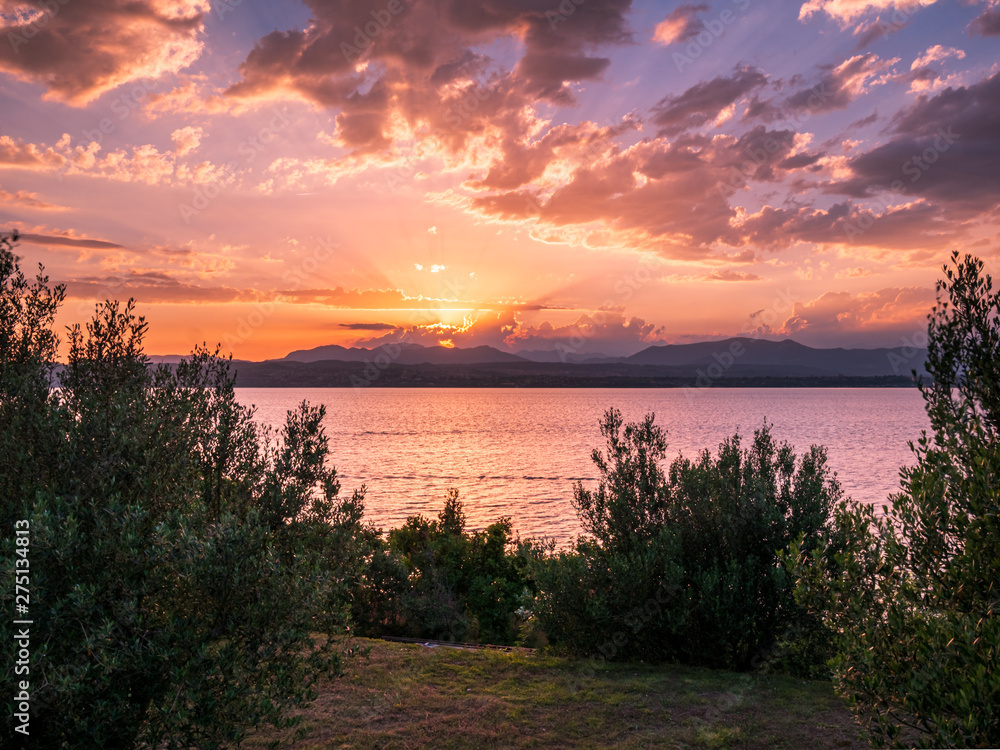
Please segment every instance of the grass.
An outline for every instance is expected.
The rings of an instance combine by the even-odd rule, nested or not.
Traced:
[[[587,662],[538,654],[459,650],[452,648],[360,640],[371,647],[370,655],[346,660],[344,676],[321,685],[319,698],[302,716],[302,739],[295,741],[294,732],[262,731],[251,737],[244,746],[257,749],[276,741],[282,748],[424,748],[495,747],[528,748],[604,747],[627,748],[862,748],[857,729],[848,711],[833,693],[831,684],[777,676],[747,675],[687,667],[600,663],[590,670]]]

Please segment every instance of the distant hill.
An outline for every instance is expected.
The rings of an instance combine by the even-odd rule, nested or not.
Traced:
[[[912,387],[911,370],[925,376],[926,350],[901,347],[872,349],[816,349],[790,340],[772,341],[744,337],[688,344],[651,346],[627,358],[570,353],[563,362],[558,351],[530,350],[511,354],[486,345],[472,348],[425,347],[417,344],[386,345],[370,349],[331,345],[296,351],[278,360],[234,363],[241,386],[288,387],[341,387],[360,385],[403,387],[863,387]]]
[[[909,376],[914,369],[920,374],[926,373],[924,366],[927,356],[926,350],[906,347],[867,349],[817,349],[789,340],[777,341],[749,338],[733,338],[716,341],[677,345],[652,346],[620,361],[630,364],[706,369],[714,365],[733,375],[746,371],[758,375],[841,376],[853,377]]]
[[[607,363],[624,361],[624,357],[615,357],[598,353],[583,353],[565,352],[553,350],[521,350],[516,352],[517,356],[532,362],[559,363]]]
[[[371,361],[387,357],[389,362],[400,364],[473,364],[522,362],[527,360],[514,354],[508,353],[486,345],[470,348],[427,347],[416,344],[381,345],[372,349],[358,348],[347,348],[337,345],[327,345],[305,350],[294,351],[278,361],[287,361],[308,363],[324,361],[358,362]]]

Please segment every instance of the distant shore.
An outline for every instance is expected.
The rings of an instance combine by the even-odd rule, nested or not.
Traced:
[[[763,374],[758,368],[734,366],[720,375],[705,370],[647,365],[602,365],[543,363],[493,363],[462,365],[402,364],[390,363],[382,368],[373,363],[329,361],[306,363],[283,361],[234,363],[237,387],[299,388],[308,387],[479,388],[856,388],[912,388],[916,385],[912,377],[901,375],[850,376],[805,374]]]

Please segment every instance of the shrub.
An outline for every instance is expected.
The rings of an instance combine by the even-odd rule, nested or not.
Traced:
[[[525,602],[525,590],[529,586],[524,559],[515,553],[512,527],[509,519],[503,518],[482,531],[467,533],[463,506],[455,489],[449,491],[444,507],[435,521],[420,516],[410,517],[403,526],[391,531],[388,538],[389,554],[381,553],[385,562],[397,554],[406,572],[406,586],[390,585],[393,604],[378,604],[375,609],[384,608],[398,613],[396,634],[456,641],[469,639],[498,644],[513,644],[517,638],[518,628],[515,613]]]
[[[255,426],[252,411],[236,402],[229,362],[202,349],[175,368],[149,369],[141,344],[147,325],[134,315],[132,304],[102,303],[86,330],[71,330],[68,364],[58,377],[59,389],[49,389],[57,343],[51,327],[64,292],[40,274],[33,285],[25,280],[8,243],[0,247],[0,541],[5,559],[14,560],[17,547],[30,559],[30,675],[31,710],[30,739],[45,747],[217,747],[240,739],[253,725],[288,725],[287,711],[314,698],[316,679],[337,670],[339,656],[335,641],[314,634],[334,632],[344,620],[347,603],[340,578],[352,565],[350,543],[360,519],[362,496],[341,501],[334,471],[325,467],[327,444],[321,426],[324,411],[304,405],[289,416],[280,437]],[[3,596],[9,607],[14,584],[12,566],[3,570]],[[16,521],[29,522],[28,547],[16,546]],[[3,618],[0,637],[12,642],[11,619]],[[6,712],[3,729],[12,735],[13,711]],[[4,670],[13,679],[13,663]]]
[[[1000,520],[1000,440],[1000,297],[978,259],[954,254],[944,280],[938,282],[938,302],[929,318],[928,371],[934,380],[920,384],[933,432],[911,444],[917,465],[901,469],[901,492],[891,497],[881,517],[871,507],[845,504],[836,511],[846,550],[794,551],[800,599],[823,615],[837,636],[836,680],[876,745],[1000,747],[1000,669]]]
[[[574,551],[536,555],[533,568],[539,593],[534,609],[550,641],[565,648],[615,658],[673,661],[744,670],[755,667],[773,655],[776,642],[794,626],[800,633],[815,631],[805,612],[794,604],[790,579],[777,555],[800,536],[806,545],[819,543],[841,489],[828,472],[824,450],[813,446],[798,462],[788,444],[776,445],[767,425],[755,432],[751,445],[745,449],[738,434],[722,443],[714,458],[706,449],[695,462],[679,456],[664,473],[666,435],[649,414],[642,422],[623,425],[621,414],[612,408],[600,424],[607,451],[592,454],[601,478],[595,491],[576,485],[574,501],[586,535],[577,541]]]

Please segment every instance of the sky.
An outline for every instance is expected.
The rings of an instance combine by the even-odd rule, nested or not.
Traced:
[[[995,269],[1000,255],[1000,0],[720,0],[678,3],[619,0],[0,0],[0,231],[19,231],[22,263],[67,286],[59,327],[87,321],[99,300],[133,298],[150,325],[145,348],[153,354],[185,353],[204,341],[244,359],[264,359],[323,344],[370,346],[390,342],[629,354],[649,346],[745,335],[845,347],[906,346],[923,342],[941,268],[954,250],[975,253]]]

